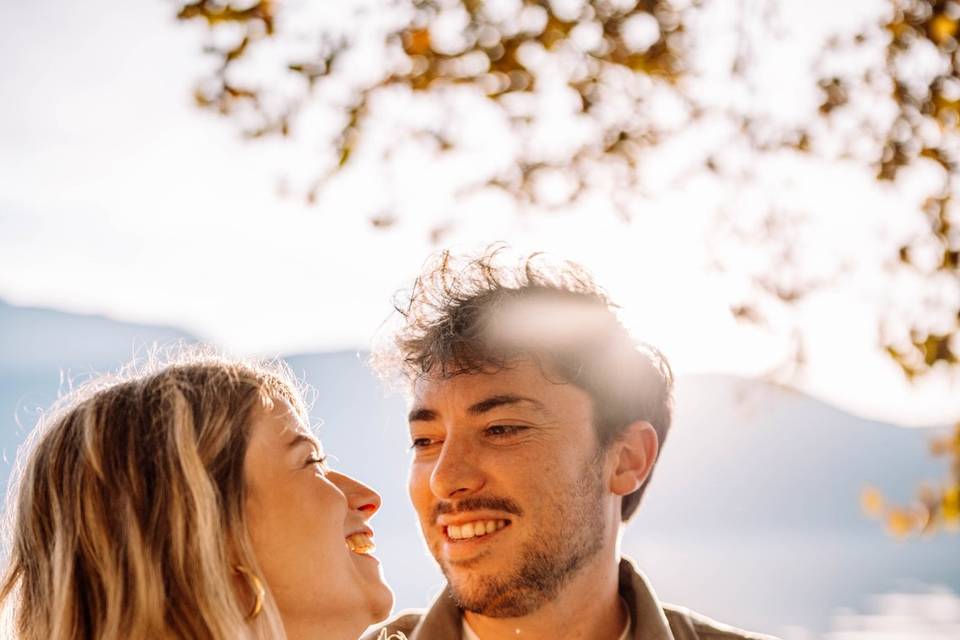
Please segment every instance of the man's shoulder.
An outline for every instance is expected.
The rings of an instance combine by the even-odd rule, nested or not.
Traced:
[[[716,621],[683,607],[664,604],[662,608],[676,640],[777,640],[775,637],[763,634],[748,632]]]
[[[419,609],[409,609],[400,612],[385,622],[378,625],[374,630],[363,636],[361,640],[378,640],[385,629],[388,637],[393,634],[401,633],[409,639],[412,632],[425,613],[425,610]]]

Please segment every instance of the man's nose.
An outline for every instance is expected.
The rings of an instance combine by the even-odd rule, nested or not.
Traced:
[[[485,477],[478,463],[477,454],[466,440],[448,437],[444,442],[430,477],[430,487],[435,496],[442,499],[464,497],[480,490],[485,485]]]

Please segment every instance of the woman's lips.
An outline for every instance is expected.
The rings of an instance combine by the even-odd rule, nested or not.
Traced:
[[[373,552],[376,548],[372,538],[372,533],[368,532],[357,532],[346,537],[346,546],[351,552],[363,555],[368,555]]]

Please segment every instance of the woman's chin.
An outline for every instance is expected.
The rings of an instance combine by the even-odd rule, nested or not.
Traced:
[[[386,619],[390,614],[393,608],[395,600],[394,594],[388,585],[381,583],[376,593],[372,595],[370,605],[370,610],[372,618],[371,624],[379,623]]]

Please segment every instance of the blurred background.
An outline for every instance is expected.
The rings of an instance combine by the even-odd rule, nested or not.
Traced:
[[[76,381],[117,367],[160,343],[205,341],[242,356],[283,357],[317,393],[312,413],[340,467],[379,488],[386,504],[375,522],[379,552],[400,608],[425,605],[443,584],[420,539],[405,489],[408,448],[402,394],[388,393],[365,364],[370,347],[389,336],[393,294],[410,285],[428,254],[446,247],[472,252],[494,241],[579,261],[608,289],[630,331],[664,350],[679,375],[675,423],[653,483],[623,542],[664,598],[727,622],[797,640],[942,640],[960,638],[960,218],[957,207],[960,112],[959,4],[941,0],[556,0],[345,0],[341,2],[38,0],[0,3],[0,391],[1,476],[10,475],[19,445],[48,405]]]

